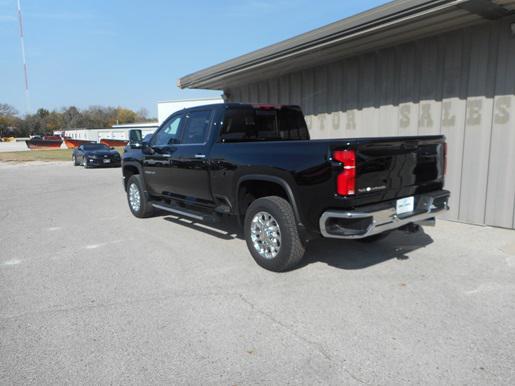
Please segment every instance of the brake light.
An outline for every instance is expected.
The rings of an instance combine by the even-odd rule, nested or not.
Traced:
[[[252,106],[257,109],[264,110],[279,110],[283,107],[281,105],[265,104],[253,104]]]
[[[338,162],[342,163],[343,170],[337,177],[337,193],[342,196],[355,195],[356,167],[356,158],[354,150],[338,150],[333,152],[333,159]]]

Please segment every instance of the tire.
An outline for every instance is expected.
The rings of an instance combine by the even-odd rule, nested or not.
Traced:
[[[154,213],[154,208],[149,200],[144,188],[144,182],[142,176],[137,174],[130,177],[127,183],[127,198],[130,210],[134,216],[140,218],[144,218],[151,217]],[[134,200],[136,200],[136,195],[139,195],[139,206],[135,204]],[[135,191],[131,191],[131,189],[137,189],[137,194]],[[131,203],[131,194],[133,194],[132,201]]]
[[[389,231],[381,233],[366,237],[367,238],[358,239],[358,241],[365,243],[370,243],[379,241],[389,236],[390,232],[391,231]]]
[[[265,269],[276,272],[283,272],[294,268],[301,260],[305,253],[305,249],[299,237],[295,217],[291,205],[284,199],[278,196],[268,196],[253,201],[248,208],[245,215],[244,226],[244,233],[248,248],[256,263]],[[267,220],[269,225],[263,225],[267,228],[262,228],[260,221],[264,221]],[[270,229],[278,229],[274,224],[278,224],[279,238],[276,233]],[[271,235],[269,239],[261,240],[260,236],[266,238],[266,235]],[[266,215],[271,216],[271,220]],[[265,246],[271,244],[272,247]],[[262,217],[263,212],[266,216]],[[259,247],[262,247],[260,252]]]
[[[79,165],[78,163],[75,155],[72,155],[72,159],[74,167],[75,166],[79,166]]]
[[[88,168],[87,161],[86,157],[83,157],[82,166],[86,169]]]

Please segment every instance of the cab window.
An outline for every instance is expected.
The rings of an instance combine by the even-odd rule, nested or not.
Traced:
[[[187,114],[186,124],[184,129],[184,133],[182,139],[182,144],[201,144],[206,142],[207,140],[211,118],[211,110],[202,110],[200,111],[194,111]]]
[[[153,145],[162,145],[179,144],[179,137],[180,133],[179,132],[180,124],[182,120],[183,115],[177,115],[166,122],[164,126],[153,136],[152,141]]]

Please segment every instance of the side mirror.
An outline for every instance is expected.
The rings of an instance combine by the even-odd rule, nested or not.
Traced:
[[[114,147],[110,147],[111,150],[115,150],[115,148]]]
[[[142,146],[142,131],[139,129],[133,129],[129,130],[129,145],[133,148],[141,148]]]

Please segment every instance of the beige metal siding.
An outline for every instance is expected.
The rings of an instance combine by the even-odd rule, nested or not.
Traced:
[[[487,192],[485,223],[515,228],[515,99],[514,95],[515,85],[515,37],[503,32],[510,24],[503,23],[499,37],[495,85],[495,91],[493,103],[493,112]],[[510,212],[510,205],[513,209]]]
[[[274,78],[225,90],[232,101],[268,103],[301,104],[313,138],[339,138],[346,137],[445,134],[448,140],[448,170],[446,187],[452,192],[450,218],[472,223],[515,228],[515,37],[511,35],[510,26],[515,20],[512,16],[503,20],[475,26],[345,59],[335,63],[296,72],[279,74]]]

